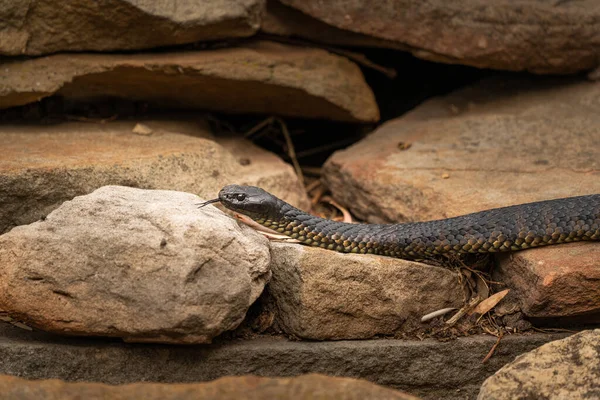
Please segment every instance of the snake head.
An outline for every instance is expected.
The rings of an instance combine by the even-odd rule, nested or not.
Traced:
[[[220,203],[230,210],[246,215],[253,219],[269,219],[273,217],[275,212],[278,208],[278,199],[274,196],[260,188],[252,186],[228,185],[221,189],[218,195]]]

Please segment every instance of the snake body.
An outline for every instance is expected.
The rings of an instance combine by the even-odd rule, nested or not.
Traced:
[[[433,221],[398,224],[358,224],[339,222],[321,218],[302,211],[260,188],[250,186],[228,185],[221,190],[219,198],[205,203],[220,201],[227,208],[250,217],[259,224],[309,245],[342,252],[375,254],[410,259],[426,259],[448,254],[486,253],[514,251],[548,245],[588,240],[600,240],[600,194],[582,196],[542,201],[487,210],[457,217]]]

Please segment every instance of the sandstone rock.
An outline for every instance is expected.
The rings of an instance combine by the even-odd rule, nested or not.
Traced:
[[[552,318],[568,318],[568,321],[589,323],[600,322],[600,245],[595,243],[575,243],[553,247],[549,247],[509,254],[498,255],[499,264],[495,271],[495,279],[504,283],[516,293],[523,313],[528,317],[545,319]]]
[[[582,332],[565,339],[555,341],[544,345],[530,352],[520,356],[514,361],[508,364],[484,382],[478,397],[481,400],[524,399],[587,399],[600,398],[600,330],[591,330]]]
[[[297,341],[269,335],[197,346],[171,346],[127,344],[101,338],[91,339],[59,336],[38,331],[28,332],[5,323],[0,323],[0,373],[18,376],[29,379],[61,379],[69,381],[94,381],[115,385],[140,382],[152,382],[175,383],[208,381],[231,375],[294,376],[311,373],[360,378],[429,399],[461,400],[476,398],[483,381],[518,355],[536,348],[545,343],[568,336],[564,333],[517,335],[505,335],[486,364],[481,362],[498,339],[489,335],[476,335],[445,341],[432,339],[416,340],[387,339],[383,340]]]
[[[418,221],[446,218],[492,208],[535,201],[600,192],[600,84],[591,82],[542,80],[526,84],[519,80],[487,80],[478,85],[426,103],[402,118],[389,122],[361,142],[332,156],[325,166],[325,178],[335,197],[359,216],[371,222]],[[600,251],[600,244],[594,243],[581,247],[575,246],[562,249],[562,245],[532,250],[522,255],[515,255],[516,264],[506,268],[502,280],[520,292],[525,314],[529,316],[581,316],[587,312],[598,313],[597,267]],[[574,286],[582,296],[575,301]],[[568,260],[574,254],[583,257]]]
[[[379,120],[379,112],[373,93],[365,81],[359,67],[345,58],[331,54],[323,50],[291,46],[267,42],[251,42],[240,47],[180,53],[126,54],[65,54],[5,63],[0,70],[0,109],[30,103],[53,94],[72,99],[90,99],[111,96],[145,101],[159,106],[208,109],[233,113],[257,113],[358,122],[371,122]]]
[[[73,197],[88,193],[104,185],[122,185],[150,189],[169,189],[194,193],[207,198],[214,198],[222,186],[233,183],[258,185],[302,208],[308,206],[308,200],[291,167],[275,156],[240,138],[216,138],[220,145],[213,140],[209,128],[201,121],[181,115],[176,118],[143,121],[154,133],[142,137],[132,132],[136,122],[116,121],[103,124],[85,123],[69,123],[54,125],[5,125],[0,128],[0,204],[0,234],[15,226],[33,222]]]
[[[362,339],[414,330],[421,327],[420,317],[430,312],[447,307],[458,307],[462,305],[463,293],[456,274],[449,270],[409,261],[377,256],[346,254],[295,244],[271,243],[273,277],[267,288],[277,311],[277,323],[286,333],[307,339],[329,340],[346,339]]]
[[[310,40],[316,43],[323,43],[342,46],[391,48],[406,49],[406,47],[396,42],[379,39],[374,37],[340,29],[307,15],[294,8],[284,5],[278,0],[267,0],[266,12],[261,23],[261,31],[268,34],[282,36],[296,37]]]
[[[140,49],[235,37],[252,36],[258,29],[264,9],[264,0],[221,0],[208,3],[201,0],[185,0],[174,3],[157,0],[111,0],[100,2],[73,0],[62,1],[59,8],[53,0],[24,1],[0,0],[0,55],[37,55],[65,51],[99,51]]]
[[[0,308],[34,327],[63,334],[121,337],[132,342],[206,343],[219,334],[237,327],[244,317],[248,308],[261,293],[270,276],[269,264],[270,258],[267,240],[211,206],[199,211],[195,205],[200,199],[192,194],[170,191],[154,191],[114,186],[108,186],[67,202],[47,216],[46,220],[15,228],[0,237]]]
[[[335,198],[350,207],[356,215],[371,222],[398,222],[436,219],[455,216],[491,208],[542,200],[600,192],[600,83],[554,80],[525,81],[504,78],[488,80],[441,98],[430,100],[405,116],[387,123],[365,139],[347,149],[334,153],[324,167],[324,177]]]
[[[595,0],[575,2],[550,3],[543,1],[516,1],[506,0],[490,3],[484,0],[471,0],[453,3],[445,1],[428,2],[426,6],[421,2],[413,0],[393,1],[359,1],[279,0],[283,3],[337,28],[371,36],[407,46],[415,56],[429,60],[487,68],[513,70],[525,70],[537,73],[570,73],[591,69],[598,65],[598,55],[600,51],[600,8]]]
[[[395,390],[376,385],[367,381],[349,378],[330,377],[316,374],[311,374],[290,378],[268,378],[252,376],[226,377],[208,383],[178,384],[140,383],[118,386],[113,386],[97,383],[68,383],[58,380],[31,381],[11,376],[0,376],[0,391],[6,400],[34,400],[41,399],[56,400],[101,399],[108,398],[118,400],[148,399],[173,400],[199,399],[212,400],[230,400],[243,398],[251,400],[270,399],[290,400],[319,398],[323,400],[330,399],[355,400],[353,399],[417,400],[418,398]]]

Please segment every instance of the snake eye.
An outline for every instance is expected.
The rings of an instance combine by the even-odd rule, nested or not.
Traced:
[[[237,193],[236,198],[238,201],[242,201],[245,200],[246,196],[245,194],[238,194]]]

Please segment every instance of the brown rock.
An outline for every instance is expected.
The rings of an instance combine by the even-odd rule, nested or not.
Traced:
[[[559,399],[563,400],[576,399],[595,399],[600,398],[600,330],[592,330],[582,332],[567,338],[548,343],[530,352],[520,356],[513,362],[508,364],[484,382],[479,393],[478,399],[482,400],[545,399]]]
[[[4,126],[0,128],[0,155],[0,234],[15,226],[33,222],[73,197],[89,193],[103,185],[122,185],[150,189],[170,189],[194,193],[212,199],[224,185],[234,183],[258,185],[300,207],[308,207],[308,200],[291,167],[275,156],[240,138],[217,138],[223,146],[211,140],[212,134],[202,121],[179,116],[177,120],[149,120],[142,123],[152,130],[152,134],[144,136],[133,133],[136,122],[115,121],[103,124],[87,123],[69,123],[54,125],[40,125]],[[242,157],[250,163],[240,164]]]
[[[537,73],[571,73],[590,69],[599,65],[598,56],[600,52],[600,8],[595,0],[554,3],[543,1],[518,1],[506,0],[490,3],[484,0],[471,0],[459,2],[440,1],[424,3],[415,0],[387,1],[359,1],[279,0],[283,3],[337,28],[394,42],[407,46],[415,56],[428,60],[488,68],[512,70],[525,70]]]
[[[512,254],[499,255],[499,265],[495,272],[495,279],[503,282],[517,294],[521,309],[525,315],[531,318],[560,318],[587,323],[600,322],[600,245],[596,243],[575,243],[570,244],[524,251]]]
[[[297,47],[267,42],[252,42],[241,47],[181,53],[164,53],[127,55],[83,54],[56,55],[23,61],[13,61],[0,67],[0,109],[30,103],[53,94],[60,95],[70,99],[90,99],[110,96],[144,101],[161,106],[205,109],[239,113],[257,113],[348,121],[372,122],[379,120],[379,112],[373,93],[365,81],[359,67],[344,58],[330,54],[323,50]]]
[[[388,41],[338,28],[309,16],[294,8],[284,5],[278,0],[267,0],[266,12],[261,23],[261,31],[268,34],[282,36],[296,37],[310,40],[316,43],[323,43],[342,46],[392,48],[405,49],[406,47],[396,42]]]
[[[600,84],[585,81],[543,80],[531,82],[507,79],[488,80],[441,98],[430,100],[405,116],[387,123],[361,142],[334,154],[325,164],[324,177],[337,200],[349,206],[356,215],[371,222],[398,222],[436,219],[455,216],[486,209],[548,199],[600,192]]]
[[[91,381],[116,385],[140,382],[154,382],[173,383],[211,381],[221,377],[234,375],[285,376],[289,377],[312,373],[359,378],[421,396],[425,399],[463,400],[475,398],[484,380],[518,355],[534,349],[547,342],[569,336],[565,333],[537,333],[529,335],[505,335],[495,350],[493,356],[485,363],[481,362],[498,339],[489,335],[474,335],[444,342],[436,339],[412,340],[391,339],[326,341],[309,341],[287,340],[279,336],[263,335],[245,340],[231,340],[202,346],[153,346],[118,343],[113,340],[66,337],[39,332],[28,332],[5,323],[0,323],[0,374],[15,375],[29,379],[61,379],[69,381]]]
[[[0,308],[31,326],[47,331],[65,334],[121,337],[130,342],[205,343],[223,332],[236,328],[242,321],[249,307],[261,293],[270,276],[268,241],[246,226],[239,226],[237,222],[212,206],[200,210],[194,205],[201,200],[193,194],[171,191],[154,191],[107,185],[86,196],[76,197],[48,215],[44,221],[17,227],[0,237]]]
[[[83,0],[65,0],[60,3],[60,8],[53,0],[24,1],[0,0],[0,55],[37,55],[65,51],[99,51],[141,49],[228,38],[251,36],[258,30],[264,9],[264,0],[224,0],[207,2],[200,0],[189,0],[179,1],[175,4],[158,0],[143,1],[137,0],[110,0],[99,2],[91,2]]]
[[[543,81],[529,84],[513,80],[489,80],[471,88],[426,103],[404,117],[386,124],[366,139],[346,150],[335,153],[328,161],[325,168],[325,178],[335,197],[363,218],[375,222],[412,221],[446,218],[492,208],[535,201],[600,192],[600,83]],[[502,280],[519,292],[525,314],[532,317],[559,316],[563,317],[580,316],[588,312],[598,314],[599,308],[597,277],[600,243],[563,248],[559,246],[533,250],[514,256],[515,264],[505,261]],[[408,149],[401,144],[411,143]]]
[[[0,377],[0,390],[5,400],[35,400],[39,399],[56,400],[102,399],[127,400],[139,399],[182,400],[194,400],[198,399],[211,400],[247,399],[252,400],[273,399],[288,400],[305,399],[360,400],[364,399],[407,400],[418,400],[418,398],[401,392],[358,379],[333,377],[315,374],[311,374],[290,378],[268,378],[252,376],[226,377],[205,383],[178,384],[140,383],[116,386],[97,383],[69,383],[58,380],[31,381],[6,375]]]
[[[449,270],[409,261],[368,255],[344,254],[312,247],[271,242],[272,268],[273,276],[268,289],[278,313],[276,318],[280,327],[288,334],[307,339],[329,340],[370,338],[377,335],[387,335],[415,330],[421,327],[420,318],[427,313],[446,307],[461,307],[463,294],[457,275]]]

